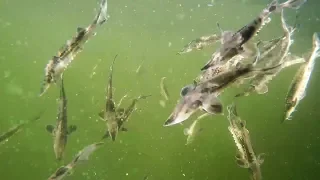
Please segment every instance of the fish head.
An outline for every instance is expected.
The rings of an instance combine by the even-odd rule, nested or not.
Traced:
[[[184,121],[188,119],[193,113],[197,111],[202,104],[203,101],[201,97],[201,93],[197,92],[193,92],[189,93],[184,96],[182,96],[180,100],[171,114],[164,124],[164,126],[171,126]]]

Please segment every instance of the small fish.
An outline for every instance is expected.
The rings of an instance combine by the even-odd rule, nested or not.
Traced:
[[[187,141],[185,145],[188,145],[192,143],[193,142],[196,135],[204,129],[202,128],[198,128],[198,126],[197,125],[199,120],[209,115],[209,114],[206,113],[200,116],[191,124],[189,128],[185,128],[184,130],[184,134],[189,137],[187,137]]]
[[[98,13],[91,24],[86,28],[77,28],[77,33],[72,39],[67,41],[66,45],[63,46],[59,51],[56,56],[54,56],[50,59],[48,64],[46,65],[45,72],[45,77],[41,88],[40,95],[41,97],[47,90],[51,84],[56,83],[60,76],[75,57],[78,53],[82,51],[83,46],[90,38],[96,34],[95,31],[98,25],[102,25],[103,23],[107,21],[107,0],[102,0],[100,4],[100,9]]]
[[[113,60],[112,64],[110,67],[110,71],[108,79],[107,89],[106,102],[105,109],[99,113],[99,115],[105,122],[106,120],[107,130],[103,138],[109,137],[110,136],[114,142],[118,132],[118,125],[116,117],[116,110],[115,103],[113,97],[112,87],[113,69],[115,61],[118,55],[116,55]]]
[[[144,176],[143,180],[148,180],[150,175],[150,173],[148,173]]]
[[[201,50],[205,47],[209,46],[219,41],[220,41],[221,37],[220,36],[215,34],[210,34],[212,35],[208,35],[202,36],[194,40],[193,40],[187,44],[184,48],[177,53],[178,54],[180,55],[186,53],[190,52],[194,50]]]
[[[57,169],[56,172],[51,175],[48,179],[49,180],[61,180],[72,173],[74,169],[78,164],[80,162],[89,160],[89,156],[101,146],[105,143],[101,142],[97,142],[99,143],[90,144],[92,145],[87,146],[81,150],[69,164],[65,166],[63,166]]]
[[[291,120],[292,116],[292,114],[302,99],[305,97],[308,84],[310,78],[314,67],[315,61],[319,56],[320,58],[320,44],[319,33],[314,33],[313,36],[313,47],[311,51],[310,55],[307,59],[306,57],[306,62],[301,66],[299,70],[296,74],[292,82],[286,97],[286,101],[284,117],[282,122],[286,120]]]
[[[117,110],[117,115],[118,129],[122,131],[127,131],[127,129],[123,127],[123,123],[128,121],[129,118],[132,113],[134,112],[137,102],[142,99],[145,99],[151,96],[152,95],[140,95],[140,96],[132,100],[131,104],[125,109],[121,109]]]
[[[141,63],[138,67],[135,72],[137,73],[135,74],[140,74],[141,73],[141,69],[144,63],[144,58]]]
[[[77,126],[73,125],[68,126],[67,119],[67,100],[64,87],[63,78],[61,76],[60,94],[58,111],[57,120],[56,126],[50,125],[46,125],[46,129],[49,133],[53,135],[54,143],[54,150],[56,158],[59,161],[63,158],[67,142],[68,136],[69,135],[77,129]]]
[[[250,135],[248,129],[246,129],[246,122],[242,120],[241,119],[237,113],[236,106],[234,103],[227,107],[228,113],[228,119],[230,124],[228,128],[228,129],[232,136],[236,145],[237,149],[236,161],[239,166],[243,168],[248,168],[250,173],[251,177],[252,180],[261,180],[262,178],[260,165],[264,162],[263,155],[265,154],[260,154],[256,156],[252,145]]]
[[[170,100],[169,99],[169,94],[167,88],[166,84],[165,86],[165,81],[166,77],[162,77],[161,80],[160,84],[160,88],[161,92],[160,90],[161,95],[165,98],[166,101]]]
[[[36,121],[40,119],[44,111],[41,111],[38,115],[25,122],[19,124],[11,128],[7,131],[1,134],[0,135],[0,145],[7,140],[19,132],[28,124]]]
[[[231,36],[226,36],[227,40],[225,42],[218,51],[216,57],[218,58],[211,58],[204,67],[201,68],[202,71],[205,70],[221,61],[226,61],[239,54],[244,53],[243,45],[246,43],[255,35],[261,30],[264,25],[270,22],[270,18],[269,17],[271,13],[280,11],[284,8],[292,8],[296,9],[301,8],[299,7],[307,1],[305,0],[289,0],[279,5],[277,0],[273,0],[268,6],[267,8],[263,9],[261,13],[252,21],[240,29]]]

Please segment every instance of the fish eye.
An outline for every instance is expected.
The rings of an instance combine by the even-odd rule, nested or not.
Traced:
[[[199,100],[197,100],[192,103],[192,108],[195,109],[202,105],[202,102]]]

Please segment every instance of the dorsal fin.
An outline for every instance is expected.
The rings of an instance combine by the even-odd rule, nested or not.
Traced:
[[[77,33],[83,32],[85,29],[86,28],[78,27],[77,29]]]

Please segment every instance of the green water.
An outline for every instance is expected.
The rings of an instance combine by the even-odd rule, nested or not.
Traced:
[[[78,125],[78,130],[69,136],[64,162],[57,163],[54,156],[52,136],[44,130],[47,124],[54,124],[57,111],[56,99],[59,93],[57,86],[52,86],[42,98],[37,97],[44,74],[44,67],[48,61],[64,43],[74,35],[78,26],[86,27],[95,15],[96,1],[57,0],[53,1],[19,1],[1,0],[0,5],[0,128],[1,133],[13,126],[30,118],[44,109],[46,110],[40,120],[31,124],[0,146],[0,180],[36,179],[47,179],[60,165],[69,163],[77,152],[87,145],[99,141],[106,128],[105,123],[99,120],[97,113],[104,107],[106,82],[110,64],[115,55],[119,54],[115,66],[114,75],[115,97],[117,101],[125,94],[129,93],[129,98],[125,99],[123,106],[128,106],[132,98],[142,94],[152,94],[151,98],[139,102],[138,109],[131,117],[126,126],[130,131],[118,134],[116,142],[106,141],[105,146],[95,152],[87,163],[77,167],[72,175],[65,179],[73,179],[104,180],[108,179],[125,180],[142,180],[145,175],[149,174],[149,180],[217,180],[250,179],[247,169],[239,168],[235,162],[236,147],[227,128],[228,124],[225,116],[219,115],[204,119],[200,124],[204,129],[190,146],[185,146],[186,138],[182,130],[193,122],[189,120],[182,126],[162,127],[164,122],[172,111],[179,96],[180,89],[191,81],[199,72],[217,46],[179,56],[175,53],[191,40],[202,35],[218,32],[215,23],[219,22],[224,29],[237,29],[249,22],[264,8],[269,1],[257,0],[216,0],[213,7],[206,6],[211,0],[187,1],[183,0],[167,1],[138,0],[132,1],[122,1],[108,0],[108,13],[110,17],[107,23],[97,29],[97,35],[90,40],[65,73],[65,86],[68,99],[69,124]],[[263,179],[282,180],[319,180],[320,162],[320,112],[318,108],[320,100],[317,96],[320,86],[316,79],[320,76],[319,64],[317,63],[308,87],[307,94],[294,114],[294,120],[280,125],[280,120],[284,107],[284,100],[289,84],[299,65],[289,68],[280,73],[270,84],[268,94],[245,97],[238,101],[238,114],[246,121],[256,153],[266,153],[265,161],[262,166]],[[310,50],[312,33],[320,30],[319,0],[309,0],[299,11],[300,30],[294,35],[294,44],[291,49],[292,53],[301,56]],[[259,37],[266,40],[282,35],[279,15],[272,15],[272,22],[261,31]],[[158,104],[161,99],[159,84],[162,76],[167,77],[166,81],[170,95],[170,101],[164,109]],[[224,105],[231,104],[233,95],[241,90],[234,87],[229,89],[220,97]],[[289,9],[286,13],[289,23],[294,23],[295,11]],[[136,69],[144,61],[140,74],[135,74]]]

